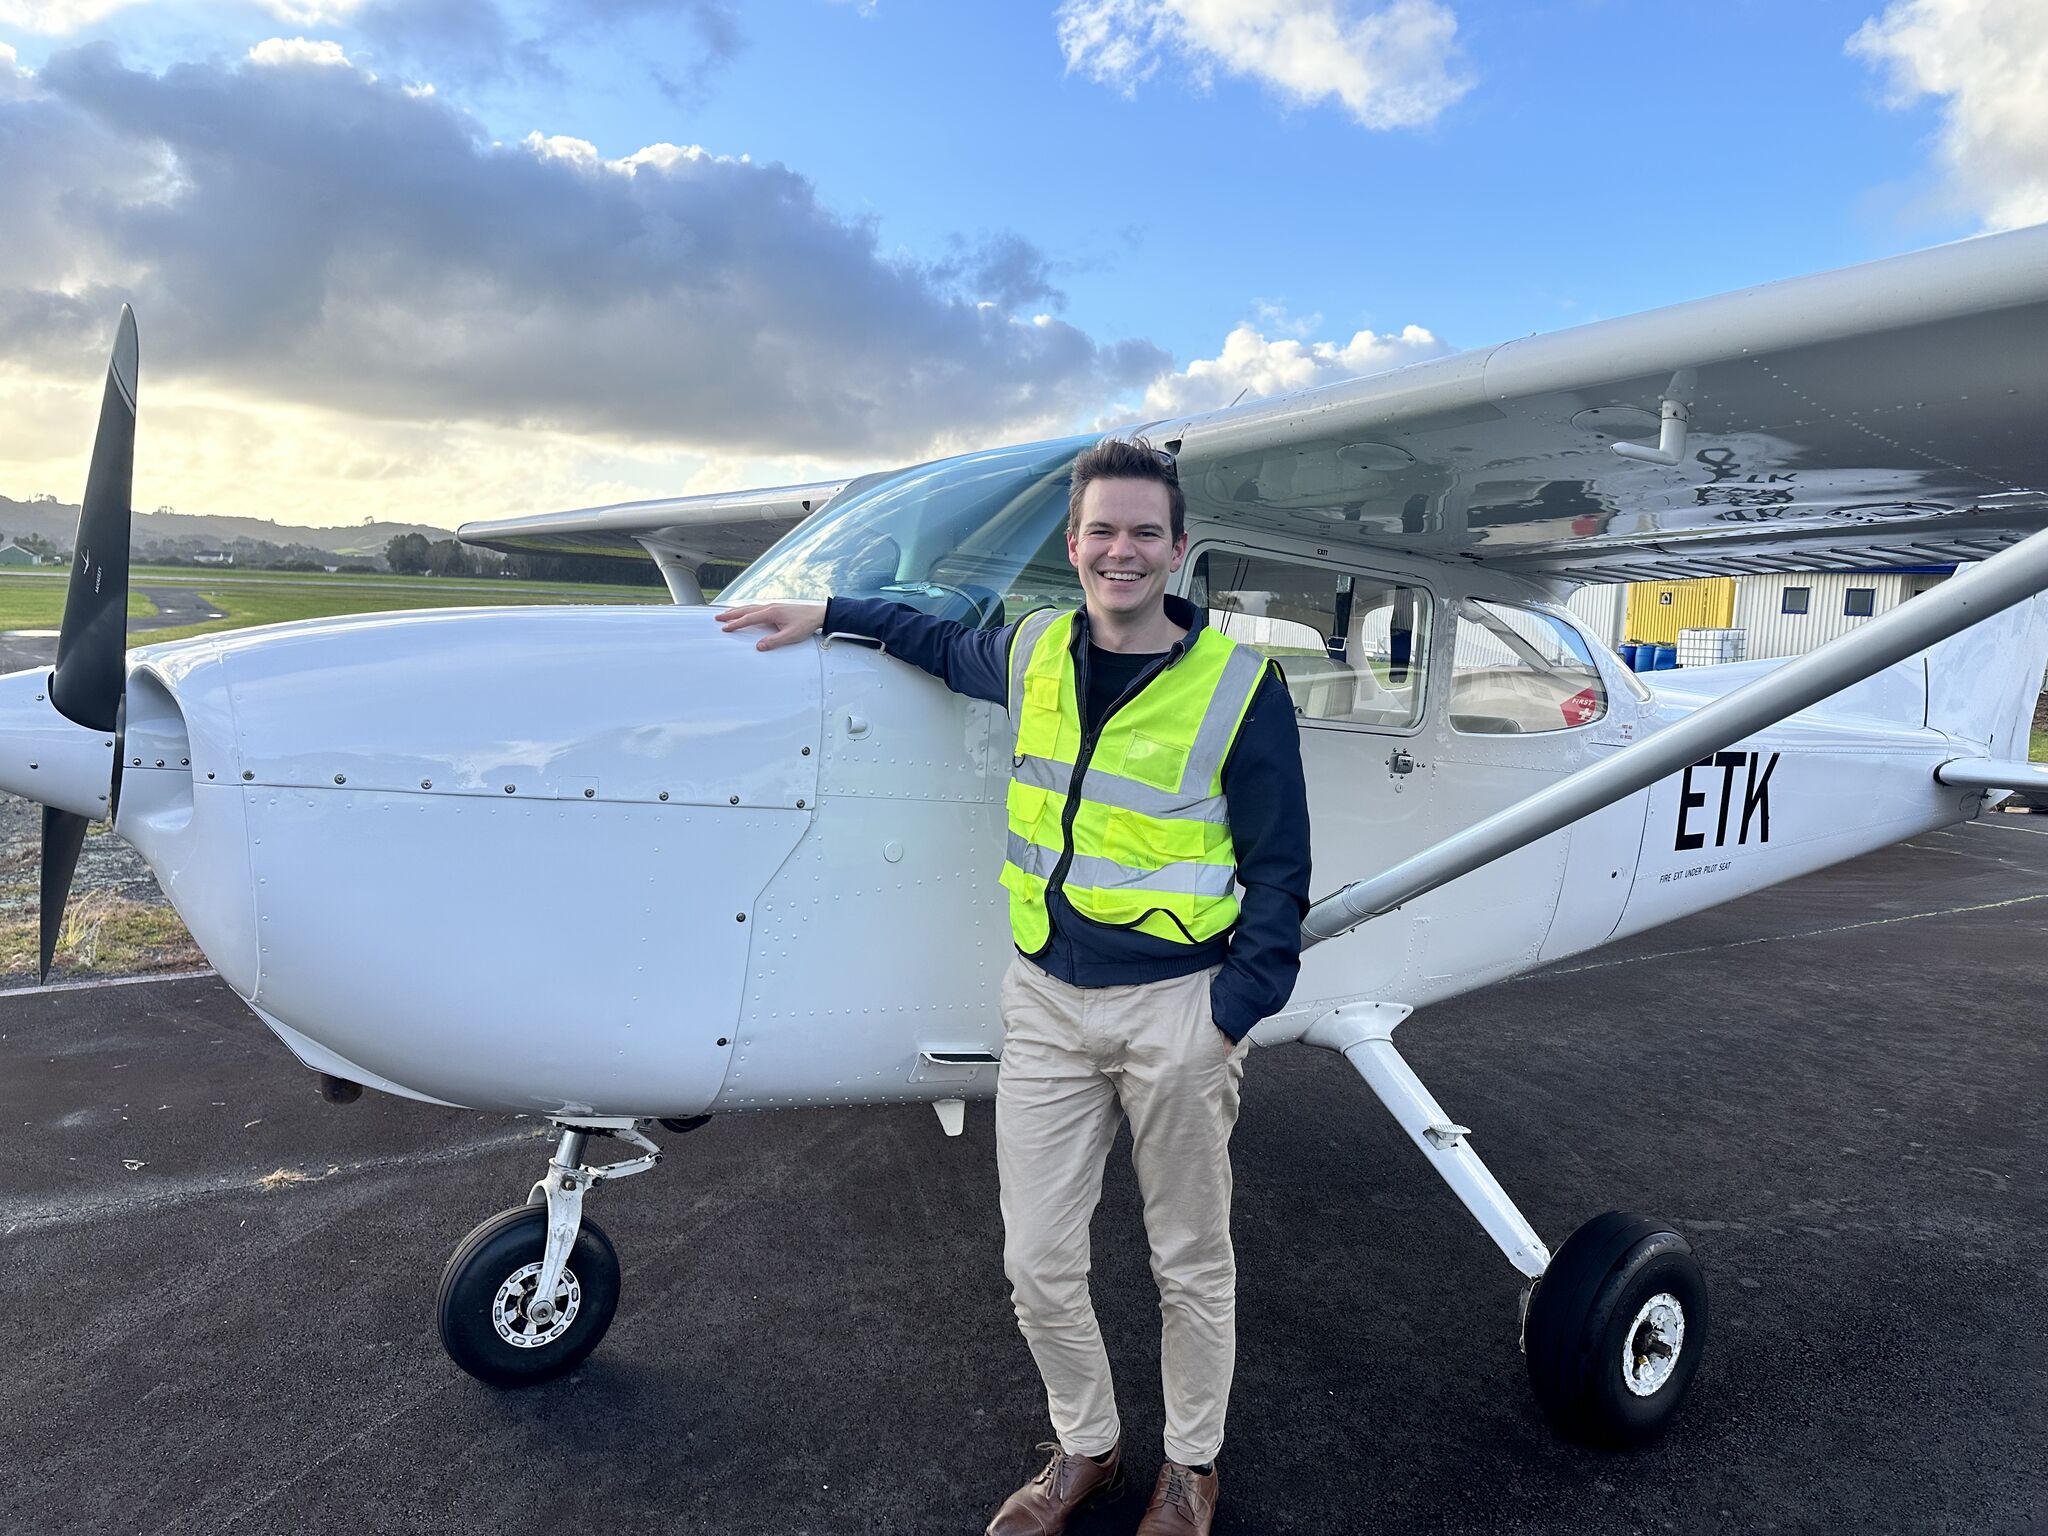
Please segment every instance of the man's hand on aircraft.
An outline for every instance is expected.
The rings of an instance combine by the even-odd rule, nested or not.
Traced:
[[[827,604],[820,602],[776,602],[772,603],[740,605],[719,612],[715,617],[726,633],[734,633],[747,628],[766,628],[771,632],[757,641],[756,648],[763,651],[791,644],[814,635],[823,626]]]

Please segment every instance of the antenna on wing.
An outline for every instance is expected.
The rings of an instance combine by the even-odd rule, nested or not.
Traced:
[[[1627,441],[1616,441],[1609,445],[1616,454],[1635,461],[1668,467],[1675,466],[1682,460],[1685,451],[1692,394],[1696,384],[1696,371],[1687,367],[1674,373],[1667,387],[1660,408],[1660,438],[1655,446]]]

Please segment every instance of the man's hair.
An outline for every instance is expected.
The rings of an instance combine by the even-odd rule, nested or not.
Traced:
[[[1152,481],[1165,486],[1169,498],[1171,538],[1177,543],[1185,534],[1186,504],[1172,457],[1142,437],[1129,438],[1110,437],[1081,453],[1074,461],[1071,472],[1068,530],[1070,538],[1078,536],[1083,496],[1088,485],[1096,480],[1117,479]]]

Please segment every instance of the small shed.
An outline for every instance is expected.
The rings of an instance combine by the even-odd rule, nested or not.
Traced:
[[[1930,566],[1901,569],[1792,573],[1750,576],[1739,581],[1732,626],[1747,633],[1747,656],[1752,660],[1803,654],[1845,634],[1948,578],[1953,566]]]
[[[9,566],[14,567],[39,565],[43,563],[41,557],[23,547],[17,542],[11,540],[0,545],[0,566]]]

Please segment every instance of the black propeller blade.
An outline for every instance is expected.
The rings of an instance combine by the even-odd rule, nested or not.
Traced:
[[[124,685],[133,460],[138,355],[137,336],[133,313],[124,305],[108,371],[99,424],[74,543],[75,554],[57,648],[50,700],[63,715],[92,730],[113,731]]]
[[[50,686],[50,702],[67,718],[94,731],[116,732],[124,693],[133,462],[139,353],[133,311],[122,306],[74,546],[74,557]],[[88,821],[83,815],[44,807],[40,908],[41,979],[47,978]],[[117,750],[113,758],[114,802],[118,795],[121,760]]]
[[[46,982],[62,926],[67,897],[89,823],[87,817],[45,805],[43,815],[40,902],[40,980]]]

